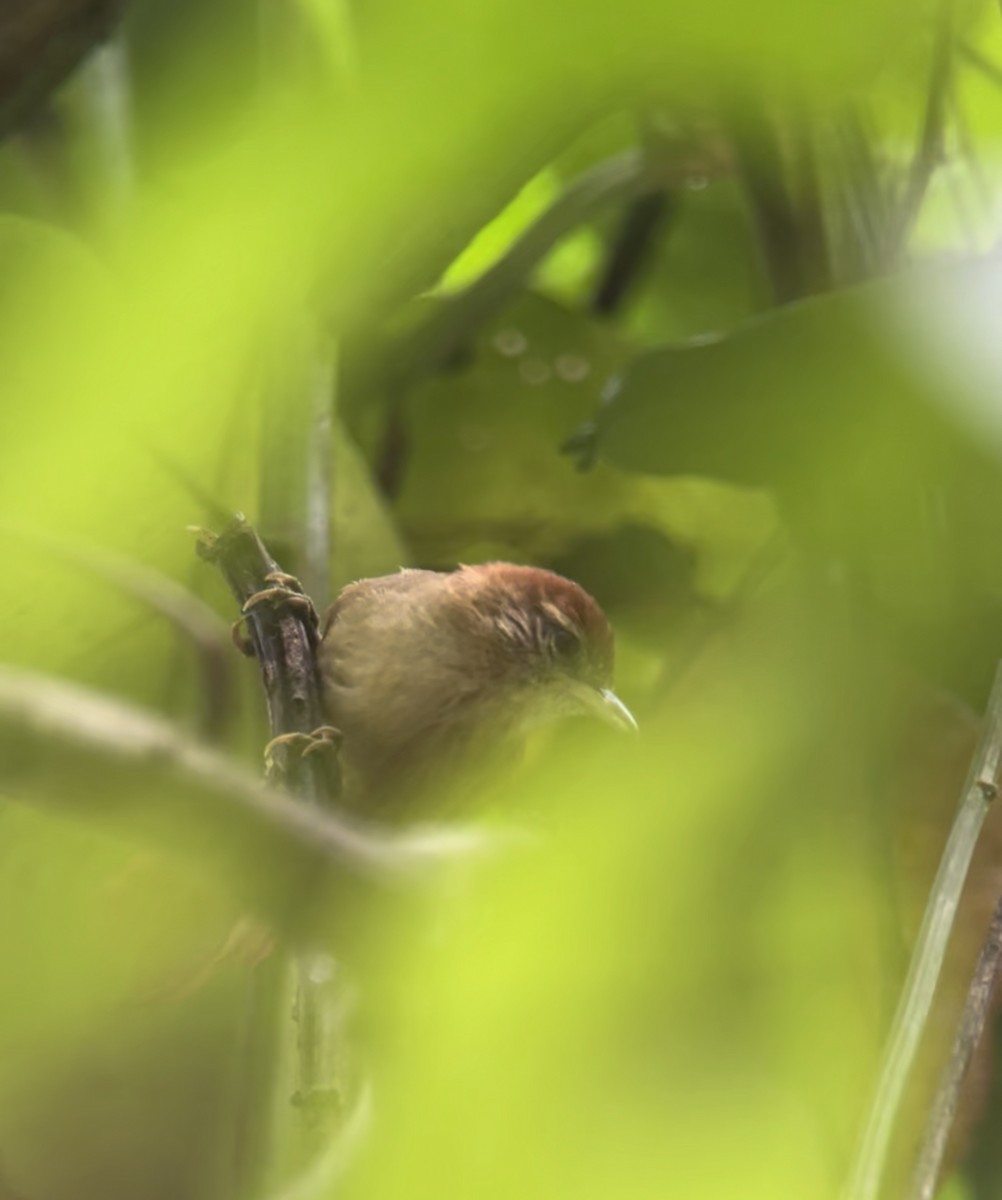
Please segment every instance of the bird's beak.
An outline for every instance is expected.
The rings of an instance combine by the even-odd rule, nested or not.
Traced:
[[[589,686],[585,686],[575,690],[585,710],[622,731],[634,733],[638,732],[637,722],[627,707],[615,694],[611,689],[597,689]]]
[[[611,689],[603,689],[598,693],[599,701],[598,715],[617,728],[633,733],[638,733],[638,723],[628,708]]]

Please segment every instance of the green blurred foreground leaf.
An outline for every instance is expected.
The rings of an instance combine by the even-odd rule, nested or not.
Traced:
[[[667,672],[679,554],[701,600],[727,598],[776,522],[768,498],[717,481],[672,478],[687,428],[666,394],[720,402],[745,474],[712,440],[700,470],[775,488],[781,503],[833,467],[862,489],[849,529],[948,456],[933,421],[914,421],[896,352],[857,353],[870,319],[824,307],[779,314],[718,348],[637,359],[623,327],[650,345],[742,317],[763,299],[739,181],[694,194],[662,265],[682,294],[661,292],[616,329],[583,318],[581,262],[540,272],[563,306],[524,292],[477,333],[474,360],[428,377],[399,401],[412,452],[393,506],[381,498],[353,434],[371,451],[386,405],[335,417],[332,587],[357,574],[497,553],[564,564],[619,607],[624,678],[644,716],[645,736],[628,749],[587,731],[531,761],[514,811],[551,831],[547,849],[488,866],[473,887],[422,904],[408,894],[377,934],[354,901],[332,899],[321,923],[338,948],[362,940],[364,1047],[375,1081],[374,1127],[345,1191],[366,1197],[582,1195],[807,1198],[831,1194],[842,1170],[886,1006],[885,867],[869,840],[888,709],[881,666],[817,598],[754,594],[752,629],[725,624],[673,688]],[[205,523],[205,501],[255,514],[269,453],[260,400],[274,362],[300,381],[312,367],[299,313],[343,343],[389,326],[528,183],[550,170],[595,120],[663,106],[713,110],[720,91],[779,108],[835,107],[867,91],[896,55],[924,56],[929,12],[895,1],[767,0],[755,7],[692,2],[458,4],[453,0],[352,6],[350,38],[317,2],[307,54],[261,68],[256,5],[148,2],[135,12],[134,186],[124,201],[95,160],[73,161],[32,132],[0,148],[0,199],[35,220],[0,220],[0,526],[99,547],[194,587],[231,618],[219,585],[196,572],[184,526]],[[278,909],[310,881],[280,830],[296,822],[271,795],[243,838],[209,820],[212,799],[141,729],[179,731],[146,714],[123,760],[31,725],[25,693],[7,692],[0,773],[11,798],[43,799],[61,814],[43,819],[5,810],[0,1188],[29,1199],[235,1197],[252,966],[232,963],[200,991],[142,1009],[138,999],[212,955],[242,903]],[[134,598],[21,538],[1,537],[0,618],[4,660],[190,720],[200,683],[172,633]],[[596,408],[608,375],[623,376],[621,399],[602,418],[603,467],[580,476],[558,446]],[[260,699],[246,663],[244,717],[231,746],[258,766]],[[59,711],[74,729],[94,718],[91,691],[76,691]],[[132,833],[79,831],[91,806],[122,820]],[[156,863],[129,876],[134,837],[151,839]],[[869,399],[886,389],[907,417],[885,418]],[[849,394],[856,424],[846,433],[832,412]],[[820,430],[800,413],[807,392],[826,421]],[[577,232],[596,253],[598,218]],[[973,348],[956,330],[961,375]]]

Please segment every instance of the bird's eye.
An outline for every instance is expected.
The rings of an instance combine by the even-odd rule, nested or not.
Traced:
[[[580,640],[572,631],[561,625],[553,625],[550,635],[551,645],[556,656],[562,658],[568,658],[580,651]]]

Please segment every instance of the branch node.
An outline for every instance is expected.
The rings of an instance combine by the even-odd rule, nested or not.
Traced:
[[[995,800],[998,794],[998,785],[991,779],[982,777],[976,781],[976,785],[980,791],[986,803],[989,803]]]

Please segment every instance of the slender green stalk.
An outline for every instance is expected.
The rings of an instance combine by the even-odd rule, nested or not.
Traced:
[[[999,788],[1002,763],[1002,663],[996,671],[981,739],[974,757],[957,814],[931,892],[899,1004],[895,1014],[869,1116],[845,1192],[845,1200],[876,1200],[884,1173],[890,1143],[905,1088],[931,1008],[959,901],[976,843],[989,806]]]
[[[934,173],[942,160],[955,48],[953,33],[954,17],[954,0],[940,0],[923,122],[916,147],[888,233],[886,260],[889,265],[894,265],[904,250]]]
[[[238,702],[234,689],[235,670],[232,641],[226,623],[193,592],[155,569],[99,546],[4,522],[0,524],[0,534],[88,572],[169,622],[195,654],[198,671],[198,731],[206,742],[219,743],[230,723]]]
[[[81,76],[94,149],[99,160],[104,220],[116,223],[124,216],[134,188],[135,165],[132,144],[132,111],[129,56],[124,40],[118,35],[97,47],[84,66]]]
[[[672,183],[666,173],[655,172],[641,152],[627,151],[595,165],[576,178],[543,214],[512,244],[503,257],[467,287],[443,300],[422,324],[405,334],[396,344],[386,371],[388,383],[404,387],[427,373],[441,369],[471,340],[475,333],[521,289],[542,260],[565,235],[611,205],[654,192]]]

